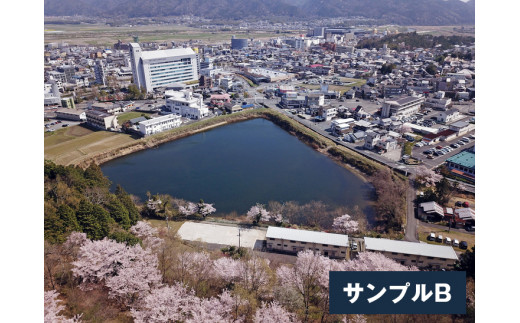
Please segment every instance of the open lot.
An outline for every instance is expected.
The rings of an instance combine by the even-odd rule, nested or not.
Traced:
[[[65,165],[75,164],[90,156],[95,155],[106,150],[113,149],[131,142],[135,140],[130,135],[105,131],[94,131],[79,125],[75,125],[52,133],[46,134],[44,141],[44,157],[57,163]]]
[[[426,240],[430,233],[434,232],[436,236],[441,235],[445,238],[449,236],[452,240],[456,239],[460,241],[466,241],[468,244],[468,251],[475,245],[475,235],[473,234],[460,232],[460,231],[451,230],[448,233],[448,228],[444,229],[433,228],[426,226],[420,222],[418,222],[417,231],[419,236],[419,240],[430,244],[445,245],[445,244],[438,242],[430,241]],[[456,252],[463,252],[466,251],[457,247],[453,247]]]
[[[239,239],[239,228],[236,226],[228,226],[205,223],[185,222],[177,232],[181,239],[191,241],[198,241],[207,243],[234,246],[238,247]],[[253,249],[258,249],[262,247],[262,241],[265,240],[266,230],[240,228],[240,246]]]

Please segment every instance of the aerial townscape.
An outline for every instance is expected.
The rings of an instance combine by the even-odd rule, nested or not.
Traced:
[[[44,260],[45,322],[473,322],[475,318],[475,49],[474,2],[431,0],[434,9],[427,15],[416,14],[428,4],[418,0],[408,9],[399,1],[374,1],[373,7],[358,0],[317,2],[309,1],[145,1],[137,7],[132,1],[67,1],[45,0],[44,89]],[[343,315],[329,313],[329,271],[466,271],[466,314],[417,314]],[[347,16],[336,13],[351,8]]]

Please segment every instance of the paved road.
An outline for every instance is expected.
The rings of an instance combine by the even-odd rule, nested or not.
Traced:
[[[405,240],[412,242],[419,242],[417,231],[417,220],[415,216],[415,210],[414,201],[416,197],[416,191],[414,187],[413,178],[416,177],[412,173],[409,178],[409,183],[406,195],[407,211],[407,217],[405,233]]]

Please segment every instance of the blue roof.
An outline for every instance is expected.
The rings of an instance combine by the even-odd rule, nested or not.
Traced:
[[[242,108],[246,108],[253,107],[255,106],[252,104],[245,104],[247,105],[242,105]]]

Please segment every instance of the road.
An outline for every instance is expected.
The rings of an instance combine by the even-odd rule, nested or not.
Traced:
[[[406,195],[407,213],[407,218],[405,232],[405,240],[412,242],[419,242],[417,231],[417,219],[415,216],[415,207],[416,191],[414,187],[414,179],[415,175],[411,174],[409,178],[409,183]]]

